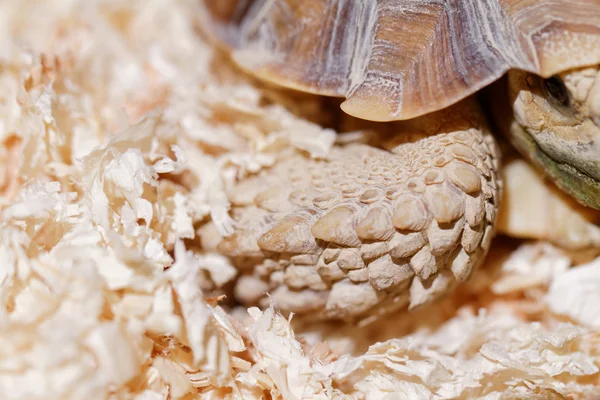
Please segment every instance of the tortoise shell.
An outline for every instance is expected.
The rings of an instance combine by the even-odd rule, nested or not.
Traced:
[[[441,109],[457,102],[496,80],[510,69],[520,69],[546,77],[573,68],[600,63],[600,0],[551,1],[539,0],[374,0],[370,1],[308,0],[205,0],[207,16],[203,22],[205,28],[233,49],[232,55],[236,63],[259,77],[287,87],[318,94],[345,97],[342,108],[348,114],[365,119],[380,121],[409,119]]]

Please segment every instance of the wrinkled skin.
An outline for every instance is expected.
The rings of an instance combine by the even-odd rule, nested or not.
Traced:
[[[509,95],[515,117],[510,127],[510,135],[511,141],[523,155],[535,164],[555,182],[558,186],[585,206],[600,209],[600,73],[599,66],[566,72],[546,80],[529,73],[516,71],[509,73]]]

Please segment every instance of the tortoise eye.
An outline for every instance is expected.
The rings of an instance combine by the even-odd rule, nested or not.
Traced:
[[[546,94],[561,105],[565,106],[569,106],[570,99],[568,91],[564,83],[561,78],[557,76],[553,76],[553,77],[543,80],[543,87]]]

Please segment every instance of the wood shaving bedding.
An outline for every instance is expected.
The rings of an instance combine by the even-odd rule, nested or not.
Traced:
[[[593,302],[600,287],[598,261],[571,270],[568,257],[545,243],[526,244],[491,256],[490,267],[469,286],[486,302],[468,301],[469,294],[458,292],[460,308],[441,304],[428,311],[437,321],[412,320],[408,332],[392,316],[370,327],[341,329],[294,326],[271,306],[266,311],[230,309],[218,291],[236,278],[237,272],[227,258],[203,249],[197,235],[204,222],[213,220],[218,235],[230,232],[232,222],[225,190],[234,181],[272,164],[274,152],[291,147],[323,158],[335,142],[335,133],[289,111],[281,105],[264,103],[266,92],[228,68],[194,29],[196,4],[193,0],[150,1],[88,0],[48,1],[21,0],[0,3],[0,187],[2,191],[0,231],[0,301],[0,399],[353,399],[548,398],[555,395],[589,398],[600,397],[600,317]],[[379,332],[381,341],[364,341],[366,329]],[[308,104],[305,113],[318,112],[318,107]]]

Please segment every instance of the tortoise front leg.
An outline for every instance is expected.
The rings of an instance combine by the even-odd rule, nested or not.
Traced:
[[[501,186],[498,180],[498,151],[475,102],[467,101],[444,111],[412,121],[395,123],[403,133],[426,135],[421,139],[384,149],[362,144],[336,146],[325,160],[315,160],[297,152],[282,153],[277,164],[259,175],[240,182],[231,193],[232,215],[240,228],[218,245],[220,251],[233,257],[243,272],[235,290],[236,297],[244,303],[267,305],[266,291],[282,311],[328,319],[361,319],[378,316],[398,308],[413,309],[435,300],[469,277],[487,253],[493,235]]]

